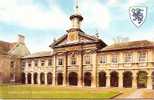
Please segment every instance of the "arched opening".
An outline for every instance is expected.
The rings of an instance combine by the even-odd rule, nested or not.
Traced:
[[[32,77],[31,79],[31,73],[28,73],[28,84],[31,84],[32,80],[31,81]]]
[[[47,84],[52,84],[52,73],[48,72],[50,73],[47,73]]]
[[[57,76],[57,85],[63,85],[63,74],[62,73],[58,73]]]
[[[143,71],[139,71],[137,74],[137,87],[140,88],[147,88],[147,72]]]
[[[41,84],[45,84],[45,77],[44,73],[41,73],[40,76],[40,82]]]
[[[25,84],[25,73],[21,73],[21,83],[24,84]]]
[[[84,86],[91,86],[92,77],[90,72],[85,72],[84,75]]]
[[[78,82],[78,76],[76,72],[73,72],[69,73],[69,85],[72,85],[77,86]]]
[[[154,89],[154,72],[152,72],[152,89]]]
[[[118,81],[119,80],[118,73],[114,71],[115,72],[111,72],[110,75],[110,86],[113,87],[118,87],[119,84]]]
[[[126,71],[128,72],[124,72],[123,75],[123,87],[128,88],[132,87],[132,72]]]
[[[106,73],[102,71],[103,72],[99,72],[99,87],[105,87],[106,85]]]
[[[38,84],[37,80],[38,78],[37,79],[38,75],[37,73],[34,73],[33,78],[34,76],[34,84]]]

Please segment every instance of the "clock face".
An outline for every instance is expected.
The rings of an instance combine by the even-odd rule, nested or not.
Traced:
[[[70,32],[68,35],[68,41],[74,41],[78,40],[78,34],[75,32]]]

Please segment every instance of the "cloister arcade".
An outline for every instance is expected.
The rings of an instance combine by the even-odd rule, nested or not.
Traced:
[[[107,73],[104,71],[99,71],[97,77],[98,75],[97,80],[98,87],[120,87],[120,84],[122,84],[122,87],[127,88],[131,88],[135,86],[132,84],[136,84],[136,88],[147,88],[148,84],[148,82],[152,81],[153,84],[154,82],[154,72],[151,73],[151,75],[147,75],[149,74],[145,71],[139,71],[135,74],[137,75],[133,75],[133,72],[129,71],[124,71],[122,74],[122,76],[120,76],[118,71],[111,71],[109,74],[110,77],[109,78],[107,77]],[[41,73],[34,72],[36,73],[22,73],[22,80],[21,80],[23,84],[45,84],[52,85],[53,83],[53,74],[51,72],[45,73],[41,72]],[[78,86],[78,81],[79,81],[78,77],[78,73],[76,72],[70,72],[68,73],[67,82],[68,84],[66,85],[73,86]],[[90,72],[84,72],[83,75],[83,86],[91,86],[92,84],[93,79],[92,78],[92,73]],[[56,76],[55,81],[56,85],[64,85],[63,82],[64,77],[62,71],[61,73],[57,73]],[[154,90],[154,86],[152,83],[152,87]],[[122,79],[122,81],[119,80]],[[109,79],[109,81],[107,80]],[[137,77],[134,77],[135,76]],[[120,83],[121,82],[123,83]]]

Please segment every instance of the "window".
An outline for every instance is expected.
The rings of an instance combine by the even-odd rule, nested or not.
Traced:
[[[29,67],[31,67],[31,61],[29,61],[28,64]]]
[[[142,62],[146,60],[146,52],[139,52],[139,61]]]
[[[26,65],[25,61],[23,61],[21,66],[24,67],[25,67],[25,63]]]
[[[130,53],[126,53],[125,56],[125,62],[132,62],[132,54]]]
[[[102,55],[101,57],[100,55],[99,62],[100,64],[107,63],[107,56],[106,55]]]
[[[116,57],[118,57],[117,54],[113,54],[112,57],[112,63],[117,63],[118,58]]]
[[[44,66],[45,65],[45,61],[43,60],[41,60],[41,66]]]
[[[14,68],[14,61],[11,61],[11,68]]]
[[[35,60],[34,63],[35,66],[38,66],[38,60]]]
[[[52,64],[52,59],[49,59],[48,62],[48,66],[51,66]]]
[[[63,60],[64,59],[60,58],[58,60],[58,65],[63,65]]]
[[[71,64],[74,65],[76,64],[76,57],[73,55],[71,58]]]
[[[87,56],[85,56],[85,64],[91,64],[91,59],[89,55]]]

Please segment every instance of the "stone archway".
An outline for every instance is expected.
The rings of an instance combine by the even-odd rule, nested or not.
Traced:
[[[25,73],[21,73],[21,83],[24,84],[25,84],[26,77],[25,79]]]
[[[137,87],[140,88],[147,88],[147,80],[148,76],[147,78],[148,73],[145,71],[139,71],[137,74]]]
[[[52,73],[50,72],[48,73],[47,74],[47,84],[52,84]]]
[[[34,78],[34,84],[38,84],[37,80],[38,78],[38,74],[36,73],[34,73],[33,78],[34,76],[33,80]]]
[[[89,72],[85,72],[84,75],[84,86],[91,86],[92,78],[91,73]]]
[[[151,77],[152,75],[152,89],[154,89],[154,73],[153,71]]]
[[[128,88],[132,87],[132,81],[133,77],[132,76],[132,72],[128,71],[127,71],[123,73],[123,87]]]
[[[45,74],[44,73],[40,73],[40,82],[41,84],[45,84]]]
[[[118,84],[119,81],[118,72],[114,71],[110,73],[110,86],[113,87],[118,87],[119,83]]]
[[[63,74],[62,73],[58,73],[57,76],[57,85],[63,85]]]
[[[28,84],[31,84],[32,82],[32,80],[31,73],[28,73],[27,76],[28,80]]]
[[[69,75],[69,85],[77,86],[78,84],[78,74],[75,72],[70,72]]]
[[[105,87],[106,85],[106,73],[102,71],[98,73],[100,74],[98,75],[99,77],[99,87]]]

